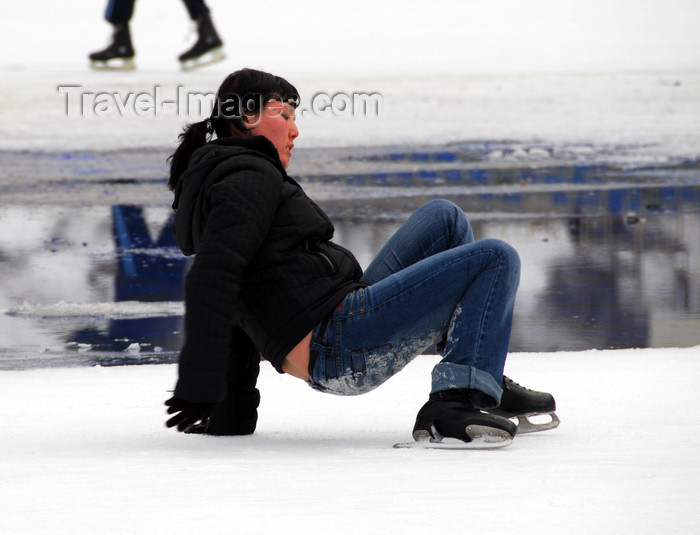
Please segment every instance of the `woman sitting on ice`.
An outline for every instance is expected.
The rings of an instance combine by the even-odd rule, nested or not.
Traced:
[[[443,358],[432,371],[432,390],[415,423],[412,436],[420,444],[437,445],[447,436],[469,446],[494,447],[511,443],[517,426],[507,418],[555,410],[551,395],[533,392],[503,378],[519,275],[519,258],[512,246],[495,239],[475,240],[467,217],[454,203],[436,199],[419,208],[387,243],[364,272],[351,252],[331,241],[334,231],[331,221],[286,172],[298,132],[294,115],[299,98],[296,89],[283,78],[247,68],[228,76],[220,86],[211,118],[188,126],[171,160],[170,188],[174,190],[175,230],[178,243],[184,254],[197,253],[186,280],[185,343],[179,359],[179,376],[173,397],[166,402],[171,417],[166,424],[181,431],[223,435],[252,434],[256,427],[259,396],[256,383],[261,355],[278,371],[302,379],[318,391],[342,395],[363,394],[380,385],[428,348],[436,344]]]

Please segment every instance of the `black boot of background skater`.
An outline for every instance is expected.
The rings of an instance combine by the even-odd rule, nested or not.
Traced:
[[[223,43],[215,29],[213,22],[209,13],[203,15],[196,20],[197,28],[198,38],[194,45],[188,50],[181,54],[178,58],[181,64],[182,70],[188,71],[199,67],[221,61],[226,57],[222,49]]]
[[[129,24],[122,24],[120,25],[114,25],[114,30],[112,36],[112,42],[104,49],[90,54],[89,57],[92,68],[100,70],[133,70],[135,66],[133,59],[135,55],[131,40]]]

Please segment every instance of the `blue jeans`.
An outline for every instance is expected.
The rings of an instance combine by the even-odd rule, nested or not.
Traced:
[[[520,261],[517,252],[508,244],[496,239],[475,240],[469,222],[461,209],[449,201],[435,200],[427,203],[417,210],[390,239],[366,270],[362,280],[369,285],[349,293],[330,316],[314,329],[311,342],[310,386],[320,391],[341,395],[361,394],[374,389],[431,346],[436,345],[443,357],[432,371],[432,393],[457,387],[480,391],[482,409],[500,404],[502,376],[509,343],[514,302],[519,282]]]

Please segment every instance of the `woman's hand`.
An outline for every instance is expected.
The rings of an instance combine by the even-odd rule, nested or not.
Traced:
[[[208,423],[216,404],[214,403],[197,403],[184,400],[174,396],[165,402],[168,414],[174,414],[174,416],[167,420],[166,425],[169,428],[176,426],[178,431],[183,432],[188,432],[194,427],[201,427],[205,428]]]

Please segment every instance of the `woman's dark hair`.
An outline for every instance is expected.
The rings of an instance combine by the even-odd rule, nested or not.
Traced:
[[[246,137],[250,134],[244,123],[244,117],[255,115],[271,100],[283,101],[295,107],[299,105],[299,95],[295,87],[283,78],[262,71],[246,68],[230,74],[219,87],[211,116],[200,122],[188,124],[179,136],[180,143],[176,150],[168,159],[170,167],[169,189],[175,190],[193,152],[198,148],[206,144],[208,135],[216,134],[220,138],[232,136]]]

